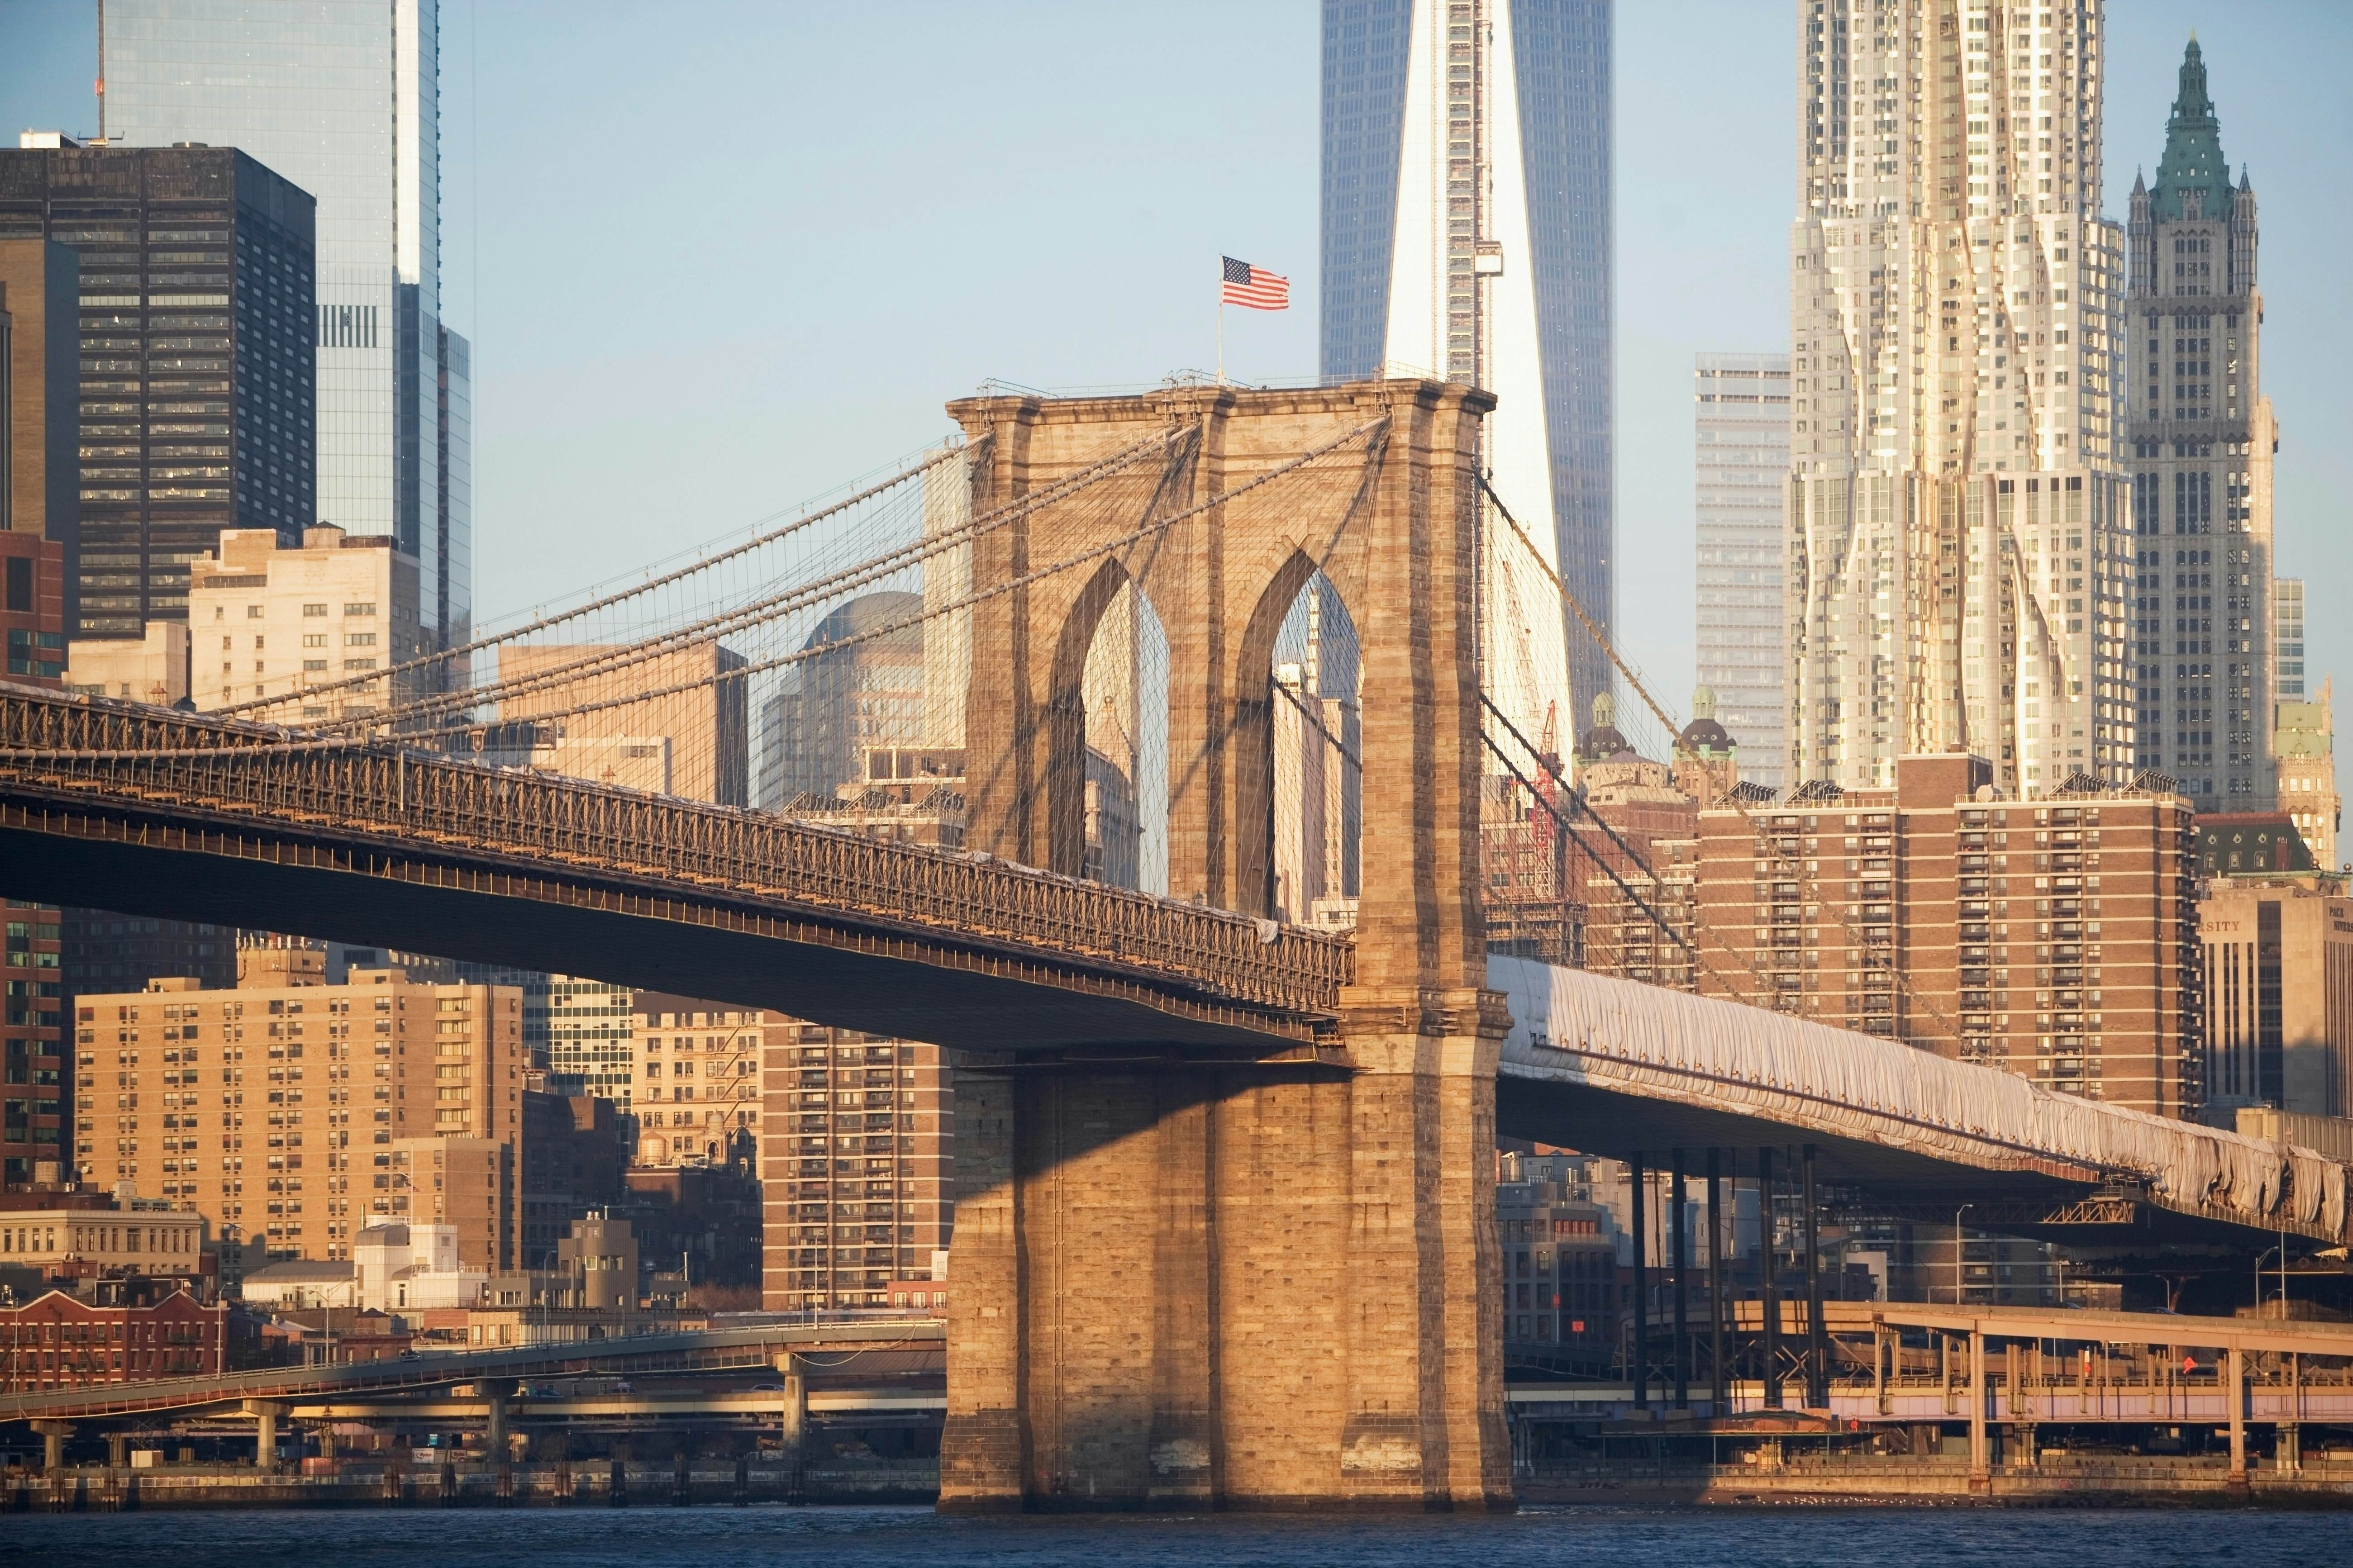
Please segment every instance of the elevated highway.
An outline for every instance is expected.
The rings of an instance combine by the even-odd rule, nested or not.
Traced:
[[[85,1421],[160,1417],[240,1408],[249,1401],[326,1406],[431,1394],[461,1384],[590,1374],[629,1376],[691,1375],[773,1369],[783,1356],[849,1357],[871,1352],[940,1349],[945,1328],[938,1319],[756,1326],[459,1352],[429,1352],[392,1359],[330,1366],[268,1368],[205,1377],[166,1379],[58,1391],[0,1395],[0,1421]]]

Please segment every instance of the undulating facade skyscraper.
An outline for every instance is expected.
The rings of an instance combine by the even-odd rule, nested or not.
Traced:
[[[105,12],[106,103],[113,142],[145,147],[193,142],[239,148],[316,197],[316,514],[295,524],[331,523],[355,534],[390,535],[420,563],[426,625],[442,643],[464,641],[470,625],[470,349],[440,321],[438,0],[114,0]]]
[[[1797,9],[1800,210],[1791,233],[1792,387],[1787,604],[1790,646],[1790,783],[1888,787],[1898,755],[1966,750],[1989,761],[1997,790],[2037,795],[2085,773],[2103,783],[2129,782],[2136,763],[2126,613],[2135,547],[2119,458],[2122,231],[2101,216],[2102,0],[2059,0],[2031,10],[1980,0],[1800,0]]]
[[[1566,752],[1575,720],[1571,691],[1588,696],[1609,685],[1607,658],[1583,631],[1570,627],[1545,572],[1550,569],[1603,626],[1614,610],[1613,411],[1614,338],[1611,154],[1613,0],[1325,0],[1324,6],[1321,370],[1328,380],[1421,374],[1481,384],[1498,394],[1485,436],[1494,487],[1546,558],[1538,569],[1506,528],[1495,528],[1485,577],[1488,687],[1532,735],[1550,720]]]
[[[2257,199],[2244,174],[2232,185],[2199,44],[2189,42],[2154,186],[2136,178],[2129,213],[2130,283],[2126,322],[2134,363],[2127,428],[2139,572],[2134,620],[2140,764],[2172,775],[2202,812],[2269,811],[2275,802],[2274,708],[2277,650],[2273,620],[2273,468],[2277,429],[2261,384]]]
[[[1785,631],[1783,604],[1784,498],[1789,455],[1789,355],[1701,353],[1694,364],[1694,500],[1697,672],[1716,700],[1715,718],[1736,744],[1741,777],[1764,788],[1781,788],[1788,754]]]

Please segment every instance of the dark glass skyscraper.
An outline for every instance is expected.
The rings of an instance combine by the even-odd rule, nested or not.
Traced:
[[[1611,153],[1614,0],[1324,0],[1321,372],[1333,381],[1431,370],[1510,393],[1515,370],[1533,358],[1542,405],[1542,433],[1561,578],[1599,621],[1614,611],[1614,296]],[[1607,662],[1589,638],[1574,630],[1566,637],[1571,686],[1581,700],[1609,685]],[[1532,291],[1534,345],[1511,341],[1528,332],[1526,304]],[[1504,455],[1497,454],[1498,489],[1506,488]]]
[[[0,237],[48,237],[78,251],[80,344],[79,608],[69,636],[137,639],[145,621],[185,620],[190,563],[211,552],[223,528],[274,528],[290,545],[314,516],[313,200],[307,193],[234,148],[81,146],[61,145],[0,150]]]

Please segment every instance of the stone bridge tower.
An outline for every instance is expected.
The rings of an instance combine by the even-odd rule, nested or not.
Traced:
[[[951,1268],[949,1408],[942,1454],[942,1507],[957,1510],[1375,1503],[1418,1508],[1509,1506],[1499,1317],[1482,1298],[1495,1276],[1493,1163],[1495,1058],[1508,1019],[1485,981],[1479,893],[1478,426],[1493,398],[1464,386],[1402,380],[1288,392],[1195,387],[1122,399],[970,399],[950,405],[974,446],[975,514],[1031,494],[1157,431],[1179,432],[1123,507],[1076,491],[985,536],[973,550],[974,618],[967,722],[970,845],[1030,865],[1077,871],[1084,731],[1080,675],[1097,620],[1124,582],[1150,595],[1168,629],[1169,883],[1173,893],[1260,915],[1268,906],[1271,654],[1283,615],[1316,569],[1334,583],[1360,628],[1364,866],[1354,985],[1345,989],[1337,1047],[1261,1061],[1127,1050],[974,1059],[959,1071],[956,1136],[960,1194]],[[1358,429],[1331,455],[1165,528],[1148,529]],[[1023,580],[1094,550],[1084,567]]]

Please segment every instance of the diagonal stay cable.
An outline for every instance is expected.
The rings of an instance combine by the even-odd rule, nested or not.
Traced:
[[[1480,486],[1537,567],[1553,584],[1580,624],[1671,735],[1681,732],[1670,715],[1627,663],[1612,642],[1546,561],[1483,473]],[[1765,845],[1775,862],[1795,879],[1816,905],[1830,911],[1860,951],[1868,952],[1859,927],[1850,920],[1841,904],[1824,899],[1811,874],[1805,871],[1801,863],[1783,850],[1734,792],[1726,792],[1723,799],[1748,826],[1757,841]],[[1958,1042],[1960,1032],[1945,1012],[1915,987],[1903,969],[1892,965],[1887,972],[1911,999],[1920,1004]],[[1801,1005],[1816,1010],[1800,992]]]
[[[1653,868],[1592,808],[1581,791],[1574,787],[1547,755],[1535,748],[1512,721],[1482,692],[1482,704],[1511,734],[1597,826],[1643,871],[1653,886],[1664,885]],[[1737,994],[1736,991],[1694,945],[1674,931],[1659,914],[1636,896],[1599,855],[1595,854],[1580,841],[1580,846],[1668,936],[1691,952],[1695,962],[1725,986],[1727,994]],[[1541,795],[1490,738],[1487,743],[1520,784],[1566,827],[1569,826],[1553,804]],[[1769,982],[1737,949],[1729,949],[1734,959],[1757,981],[1760,996],[1770,995]],[[1694,924],[1697,923],[1696,891],[1694,888]]]
[[[1706,961],[1691,942],[1674,929],[1604,858],[1594,856],[1588,844],[1580,837],[1568,818],[1544,795],[1489,733],[1482,731],[1482,743],[1512,777],[1564,829],[1596,863],[1625,896],[1649,917],[1663,935],[1691,953],[1695,961],[1704,965]]]
[[[1482,731],[1482,740],[1491,752],[1529,795],[1665,937],[1688,952],[1694,960],[1723,983],[1724,977],[1714,965],[1597,852],[1578,830],[1577,825],[1544,796],[1495,741]],[[1349,749],[1286,683],[1271,679],[1271,683],[1345,760],[1362,773],[1362,758]],[[1657,886],[1661,881],[1645,859],[1602,818],[1584,804],[1581,794],[1571,789],[1569,797],[1590,821]],[[1482,703],[1521,745],[1541,758],[1516,726],[1482,692]],[[1754,975],[1762,985],[1763,975]]]
[[[1345,742],[1332,731],[1322,718],[1305,704],[1303,698],[1284,683],[1270,675],[1270,684],[1285,698],[1302,716],[1346,763],[1357,769],[1361,777],[1362,758],[1348,749]]]

